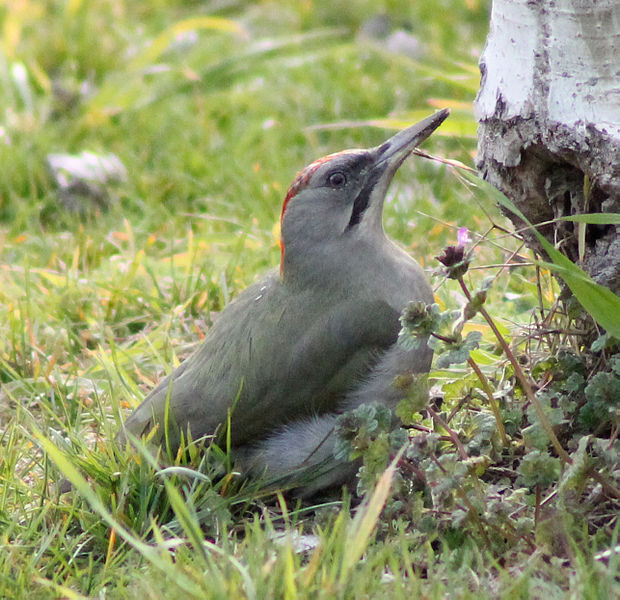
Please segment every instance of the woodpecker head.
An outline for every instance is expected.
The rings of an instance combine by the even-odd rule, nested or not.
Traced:
[[[283,277],[288,278],[308,269],[316,271],[325,260],[332,260],[348,247],[355,248],[350,242],[365,238],[371,242],[383,239],[382,212],[384,200],[388,187],[396,171],[415,147],[429,137],[433,132],[448,116],[449,110],[445,109],[398,133],[379,146],[371,149],[347,150],[326,156],[312,163],[301,172],[291,186],[284,201],[281,218],[282,250],[280,270]]]

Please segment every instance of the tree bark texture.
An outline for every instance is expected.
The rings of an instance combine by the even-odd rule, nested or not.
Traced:
[[[600,212],[620,213],[620,0],[494,0],[489,33],[480,65],[482,77],[475,109],[479,124],[477,165],[483,177],[512,200],[532,223],[539,224],[561,216]],[[599,283],[620,295],[620,227],[612,225],[580,225],[570,222],[557,222],[538,229],[572,260],[580,265]],[[533,234],[525,233],[526,243],[541,252]],[[519,229],[524,225],[516,216],[508,215]],[[578,235],[578,227],[585,227],[585,237]]]

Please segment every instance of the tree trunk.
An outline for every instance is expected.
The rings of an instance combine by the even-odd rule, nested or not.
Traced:
[[[562,216],[597,212],[620,213],[620,1],[614,0],[494,0],[487,44],[480,62],[482,81],[476,104],[476,116],[479,123],[477,165],[484,178],[510,198],[533,224],[538,224]],[[538,229],[572,260],[580,265],[599,283],[620,295],[620,228],[613,225],[581,225],[570,222],[557,222]],[[525,238],[530,246],[541,252],[534,235],[526,233]],[[524,225],[516,216],[509,215],[518,228]]]

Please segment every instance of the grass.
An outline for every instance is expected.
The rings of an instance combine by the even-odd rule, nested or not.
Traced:
[[[124,418],[161,376],[178,364],[199,343],[212,318],[237,293],[278,260],[277,226],[281,202],[296,171],[317,157],[346,147],[371,146],[439,107],[451,106],[453,115],[424,147],[431,153],[472,165],[476,141],[472,105],[478,85],[477,59],[488,26],[488,3],[479,0],[427,2],[307,2],[105,2],[24,0],[4,4],[0,59],[0,400],[0,598],[154,597],[247,598],[311,597],[604,598],[618,594],[617,555],[599,556],[618,542],[613,512],[580,521],[569,502],[534,522],[541,488],[516,487],[508,502],[532,527],[513,543],[504,541],[505,521],[490,545],[462,524],[431,519],[421,496],[392,496],[401,479],[394,467],[379,475],[360,506],[352,512],[348,498],[310,507],[287,503],[233,477],[217,479],[208,461],[198,453],[164,473],[144,455],[132,456],[110,443]],[[548,346],[520,337],[540,305],[549,313],[559,292],[548,273],[538,274],[490,197],[445,165],[416,158],[399,170],[386,207],[385,228],[430,271],[438,266],[434,258],[464,225],[478,243],[467,281],[473,290],[488,275],[496,276],[486,305],[504,335],[533,357],[547,358],[553,344],[580,349],[578,338],[547,335]],[[46,165],[48,154],[85,152],[116,153],[128,175],[107,186],[101,203],[78,195],[79,211],[68,210]],[[487,324],[478,318],[471,327],[484,333],[476,359],[495,384],[515,457],[524,444],[517,423],[524,409],[509,389],[512,375]],[[459,367],[434,373],[450,407],[469,397],[477,412],[485,405],[469,374]],[[384,38],[369,35],[369,24],[379,11],[390,16],[393,31],[406,31],[417,49],[413,56],[394,51]],[[457,283],[434,278],[441,308],[456,308],[464,299]],[[62,473],[74,483],[75,492],[59,495],[54,485]],[[449,498],[462,491],[479,500],[455,472]],[[498,269],[516,251],[527,260],[520,266]],[[299,539],[313,542],[304,551]]]

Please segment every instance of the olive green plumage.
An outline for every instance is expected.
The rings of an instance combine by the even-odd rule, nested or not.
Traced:
[[[269,272],[230,303],[211,327],[199,349],[154,389],[128,418],[117,439],[124,442],[126,432],[138,437],[158,427],[150,443],[162,444],[166,407],[169,403],[169,441],[174,449],[189,428],[193,439],[221,432],[231,410],[231,437],[234,456],[242,470],[276,476],[307,471],[321,464],[321,471],[305,489],[310,492],[348,480],[352,468],[337,464],[332,455],[334,422],[340,412],[363,403],[376,402],[393,407],[401,397],[392,380],[400,373],[428,371],[432,352],[426,348],[408,352],[396,344],[401,311],[411,299],[432,302],[432,291],[419,265],[385,236],[382,224],[382,210],[386,191],[396,170],[413,149],[434,131],[448,115],[444,110],[399,133],[376,149],[344,151],[318,160],[303,171],[291,187],[284,204],[281,223],[283,249],[280,269]]]

